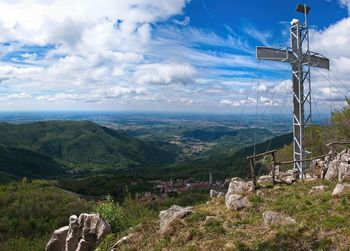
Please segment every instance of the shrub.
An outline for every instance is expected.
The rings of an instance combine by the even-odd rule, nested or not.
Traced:
[[[112,229],[112,232],[117,233],[122,231],[126,229],[131,225],[122,208],[119,204],[114,202],[113,198],[109,195],[107,196],[106,197],[106,201],[100,203],[95,207],[93,211],[100,214],[102,218],[110,224]]]

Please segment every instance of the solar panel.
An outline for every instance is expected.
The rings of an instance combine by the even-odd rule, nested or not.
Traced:
[[[309,7],[304,4],[298,4],[296,10],[297,11],[299,12],[308,14],[310,10],[310,7]]]

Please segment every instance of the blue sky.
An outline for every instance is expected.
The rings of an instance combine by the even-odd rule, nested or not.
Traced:
[[[289,45],[289,22],[294,18],[303,18],[294,10],[299,1],[259,0],[234,1],[230,0],[101,0],[97,6],[94,0],[20,0],[14,1],[0,0],[0,110],[114,110],[212,112],[225,113],[256,112],[257,105],[260,112],[269,113],[287,113],[291,111],[291,93],[290,70],[287,64],[268,62],[260,62],[255,59],[255,47],[259,45],[269,45],[282,48]],[[312,7],[309,17],[311,28],[311,50],[322,53],[331,59],[331,72],[314,70],[312,76],[314,104],[314,110],[326,112],[344,105],[344,96],[350,88],[350,35],[349,0],[314,0],[303,2]]]

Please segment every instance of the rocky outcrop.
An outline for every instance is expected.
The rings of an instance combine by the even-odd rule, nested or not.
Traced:
[[[66,241],[67,234],[69,229],[69,226],[65,226],[61,228],[54,231],[51,237],[51,238],[47,244],[46,249],[48,251],[60,251],[64,250],[65,245]]]
[[[192,213],[192,207],[183,207],[175,205],[174,205],[169,208],[169,209],[161,211],[159,215],[160,219],[160,234],[164,234],[174,221],[177,220],[184,218],[187,215]]]
[[[226,197],[231,194],[245,194],[253,191],[253,182],[251,181],[244,181],[243,179],[236,177],[234,178],[232,178],[228,188],[228,190],[225,196]]]
[[[263,220],[265,225],[285,225],[296,224],[296,221],[292,218],[281,213],[271,211],[267,211],[263,213]]]
[[[239,210],[251,206],[251,204],[247,197],[243,196],[253,191],[253,182],[251,181],[245,181],[242,179],[236,177],[231,179],[228,190],[225,196],[225,203],[227,208],[230,209]]]
[[[310,191],[309,190],[309,194],[317,194],[325,192],[327,190],[328,190],[329,187],[324,185],[319,185],[321,186],[316,186],[312,187]]]
[[[345,149],[337,155],[334,160],[330,161],[327,162],[328,158],[327,161],[325,158],[325,164],[327,171],[325,175],[325,179],[330,180],[337,180],[340,182],[350,181],[350,149]]]
[[[329,163],[329,156],[328,156],[324,159],[326,160],[318,159],[312,160],[310,164],[310,170],[312,171],[313,177],[318,178],[322,178],[325,176],[326,172],[327,169],[326,164]]]
[[[229,209],[240,210],[244,208],[250,207],[252,206],[251,202],[246,198],[248,197],[243,197],[242,195],[236,194],[231,194],[226,198],[225,203],[227,208]]]
[[[342,195],[342,194],[350,192],[350,184],[345,184],[347,183],[342,184],[338,183],[334,189],[332,193],[332,196],[335,197]]]
[[[276,166],[275,169],[275,178],[276,182],[280,183],[284,183],[291,184],[297,180],[299,179],[299,173],[297,169],[291,169],[284,172],[280,171],[280,170],[279,166]]]
[[[346,182],[350,181],[350,166],[349,162],[342,162],[339,164],[338,171],[338,181],[341,182]]]
[[[323,177],[327,180],[336,180],[338,177],[338,168],[340,163],[338,159],[337,159],[330,161],[326,166],[327,170],[325,176]]]
[[[70,217],[69,221],[69,225],[54,231],[52,236],[46,247],[46,251],[93,251],[96,247],[99,242],[107,235],[111,233],[111,229],[110,225],[106,222],[102,220],[98,214],[82,214],[78,217],[74,215]]]

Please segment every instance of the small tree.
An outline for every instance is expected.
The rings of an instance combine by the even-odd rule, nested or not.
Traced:
[[[108,195],[105,202],[100,203],[94,208],[94,212],[99,213],[103,219],[107,221],[111,226],[112,230],[112,232],[117,233],[122,231],[126,229],[130,226],[130,224],[122,209],[118,204],[114,202],[112,196]]]

